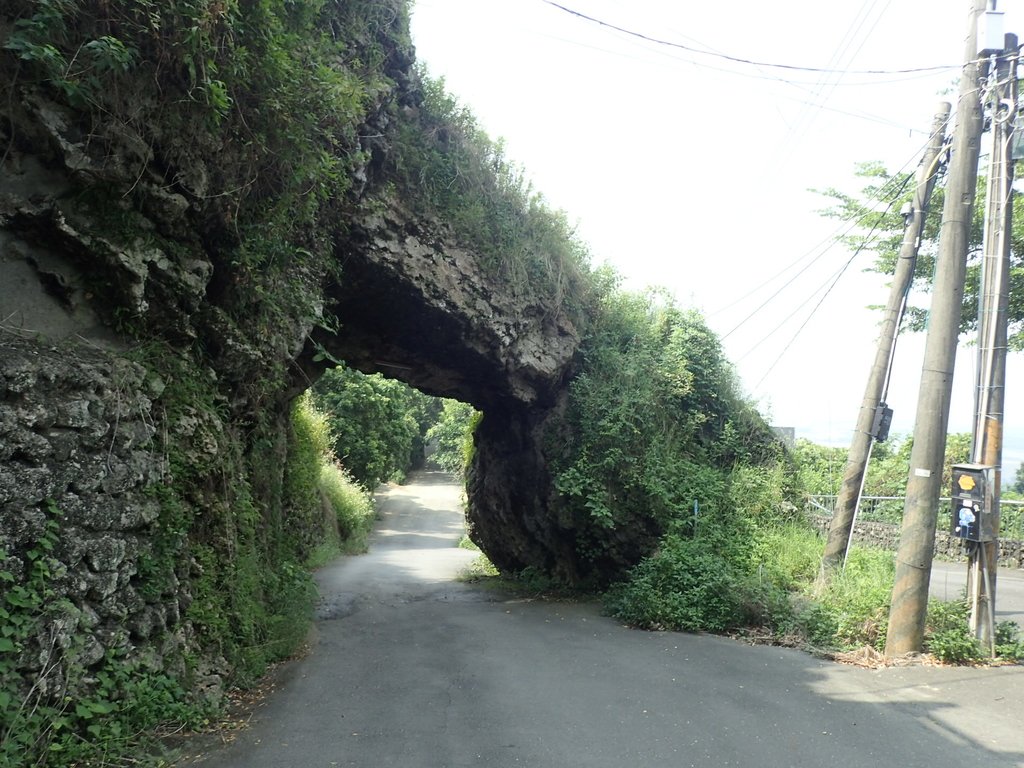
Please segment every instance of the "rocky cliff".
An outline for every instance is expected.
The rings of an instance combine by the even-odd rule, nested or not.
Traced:
[[[0,108],[0,576],[17,588],[0,607],[24,618],[0,642],[13,655],[0,666],[5,689],[39,703],[91,692],[111,667],[218,695],[224,675],[243,678],[294,646],[306,582],[296,570],[324,523],[291,507],[286,491],[289,404],[334,359],[404,380],[429,393],[467,400],[485,412],[469,491],[473,534],[503,567],[537,566],[573,574],[572,536],[546,513],[550,484],[541,446],[546,420],[560,409],[579,338],[571,300],[543,280],[516,278],[423,202],[400,146],[411,134],[426,159],[449,158],[452,133],[426,121],[401,2],[312,6],[265,4],[247,10],[228,3],[6,3],[0,17],[2,87]],[[316,85],[293,79],[313,69]],[[20,713],[22,701],[8,697],[4,705]]]

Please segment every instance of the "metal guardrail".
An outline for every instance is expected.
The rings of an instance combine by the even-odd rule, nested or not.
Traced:
[[[897,524],[901,522],[906,497],[884,496],[861,496],[857,519],[866,522],[879,522]],[[1017,540],[1024,539],[1024,500],[1000,500],[1001,521],[1000,526],[1000,538]],[[834,514],[837,495],[808,495],[806,499],[805,510],[827,516]],[[939,503],[938,516],[948,515],[951,501],[950,497],[941,497]]]

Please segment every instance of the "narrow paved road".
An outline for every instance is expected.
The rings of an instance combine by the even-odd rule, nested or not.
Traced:
[[[1014,621],[1024,628],[1024,570],[1017,569],[999,568],[996,581],[996,608],[995,615],[996,621]],[[967,572],[967,564],[936,561],[933,564],[930,585],[930,595],[945,600],[952,600],[961,596],[966,588]]]
[[[916,667],[875,671],[833,664],[787,649],[748,646],[720,637],[632,631],[603,616],[594,605],[506,600],[451,581],[473,555],[454,546],[461,531],[458,490],[441,476],[426,474],[382,496],[383,517],[369,555],[344,559],[319,573],[323,598],[316,645],[308,657],[288,667],[280,685],[233,744],[200,760],[204,768],[388,768],[449,768],[534,766],[544,768],[740,767],[947,768],[1024,766],[1024,667],[981,669]]]

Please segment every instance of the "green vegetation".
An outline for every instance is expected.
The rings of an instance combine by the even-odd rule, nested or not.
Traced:
[[[719,343],[696,312],[679,310],[664,295],[632,295],[610,286],[593,316],[581,352],[581,369],[571,385],[569,407],[562,424],[551,430],[547,448],[558,492],[557,513],[572,520],[577,531],[577,552],[582,578],[601,580],[615,575],[653,549],[663,532],[694,536],[693,509],[697,507],[700,532],[741,539],[746,519],[738,516],[729,496],[734,469],[755,472],[770,465],[782,451],[756,410],[739,396],[732,371],[722,354]],[[629,538],[617,534],[622,528],[631,531]]]
[[[227,426],[228,406],[209,377],[199,367],[166,351],[150,353],[148,362],[167,384],[163,397],[167,410],[165,417],[175,439],[168,441],[169,481],[149,488],[160,507],[155,547],[142,576],[159,595],[172,589],[181,563],[192,557],[199,568],[192,580],[193,599],[185,612],[201,638],[203,648],[225,658],[239,683],[255,679],[267,664],[290,655],[304,638],[313,599],[313,584],[302,565],[312,548],[316,531],[322,530],[315,464],[319,461],[318,426],[296,406],[288,430],[282,434],[267,423],[258,425],[248,451]]]
[[[367,540],[376,516],[373,500],[363,487],[353,480],[344,468],[336,461],[331,461],[321,465],[320,487],[333,512],[337,527],[337,534],[340,551],[351,554],[366,552]]]
[[[445,471],[462,477],[472,458],[473,452],[473,432],[482,415],[468,404],[452,400],[445,400],[437,422],[427,431],[426,440],[435,442],[435,449],[431,459]]]
[[[195,698],[191,690],[196,674],[229,674],[237,686],[256,680],[269,663],[292,655],[306,637],[315,592],[306,566],[316,557],[362,546],[374,516],[371,498],[334,462],[325,417],[313,409],[308,397],[296,401],[283,443],[266,430],[246,454],[225,425],[226,405],[199,368],[157,346],[138,353],[167,385],[161,397],[167,408],[166,423],[177,439],[167,442],[168,482],[151,485],[149,493],[160,509],[147,549],[138,559],[138,591],[150,601],[161,600],[177,606],[177,585],[183,562],[191,564],[190,600],[185,613],[199,641],[184,647],[169,637],[154,639],[166,648],[163,657],[133,654],[127,628],[104,649],[88,633],[88,617],[58,593],[54,583],[66,577],[65,568],[52,554],[60,535],[61,512],[55,504],[36,545],[15,558],[0,557],[0,723],[0,765],[39,765],[116,764],[120,756],[148,751],[164,728],[201,728],[214,713],[219,702]],[[30,682],[22,675],[26,662],[39,665]],[[278,505],[257,505],[256,494],[279,499]],[[257,483],[278,487],[276,497]]]
[[[586,252],[563,214],[551,210],[438,80],[408,73],[407,3],[396,0],[222,2],[211,0],[11,0],[5,8],[0,103],[17,104],[19,89],[37,89],[67,108],[101,167],[122,141],[137,140],[141,150],[121,179],[83,171],[73,194],[115,241],[139,242],[184,265],[202,254],[213,271],[198,306],[179,305],[154,268],[144,301],[128,302],[130,289],[81,256],[87,279],[110,294],[108,319],[123,335],[141,341],[131,355],[162,384],[154,398],[166,471],[145,492],[159,511],[138,557],[137,590],[147,599],[183,607],[183,615],[168,620],[166,658],[133,657],[127,635],[98,650],[74,605],[56,595],[63,568],[51,554],[61,530],[56,504],[32,548],[0,556],[0,761],[35,766],[127,764],[165,724],[200,728],[211,711],[191,690],[199,673],[244,686],[301,647],[315,595],[309,569],[342,550],[363,548],[375,512],[367,489],[402,476],[422,455],[424,438],[437,439],[440,466],[459,472],[472,460],[472,430],[481,416],[462,403],[439,404],[395,382],[340,367],[325,374],[312,395],[289,402],[298,377],[288,353],[315,327],[333,328],[322,285],[344,277],[335,254],[354,208],[395,197],[417,215],[442,220],[495,280],[495,289],[538,298],[552,314],[566,312],[585,335],[566,411],[545,446],[556,491],[552,512],[575,534],[576,577],[591,586],[622,578],[607,595],[610,611],[640,626],[715,631],[761,630],[828,648],[880,643],[890,567],[878,553],[853,552],[846,574],[820,596],[810,589],[821,547],[793,510],[794,490],[826,487],[821,470],[838,456],[815,457],[815,470],[793,469],[755,409],[742,398],[719,343],[698,313],[681,310],[664,296],[626,294],[608,271],[589,271]],[[929,642],[944,659],[971,657],[939,611]],[[177,218],[150,210],[152,189],[180,194],[188,209]],[[999,647],[1007,658],[1021,658],[1021,641],[1004,626]],[[528,570],[519,581],[547,591],[551,575]],[[875,457],[879,465],[904,460],[902,447]],[[170,634],[180,628],[188,640],[175,647]]]
[[[308,392],[293,403],[292,418],[292,436],[285,473],[285,505],[290,510],[289,519],[297,522],[307,518],[298,528],[310,538],[303,550],[307,565],[319,564],[338,552],[355,553],[365,551],[367,539],[376,514],[371,494],[356,481],[336,457],[333,450],[332,420],[328,414],[317,409],[314,398]]]
[[[847,457],[847,449],[818,445],[806,440],[798,440],[793,451],[793,458],[802,491],[812,495],[836,495],[841,485]],[[902,497],[905,493],[909,470],[910,455],[913,442],[911,437],[901,438],[893,435],[887,442],[874,444],[863,491],[865,496],[885,496]],[[971,438],[969,433],[952,433],[947,438],[943,475],[942,488],[947,489],[951,487],[951,468],[953,464],[968,462]]]
[[[434,80],[421,71],[422,99],[416,111],[402,122],[397,137],[391,177],[418,214],[439,217],[454,229],[457,238],[472,251],[477,262],[500,280],[507,292],[543,298],[554,308],[564,307],[577,314],[589,289],[588,251],[576,236],[564,213],[551,210],[530,185],[523,170],[507,162],[501,141],[492,141],[478,125],[474,115],[446,91],[443,80]]]
[[[913,172],[892,174],[881,163],[869,162],[858,165],[857,173],[865,182],[859,193],[851,194],[834,189],[826,189],[821,192],[832,204],[822,214],[846,222],[856,222],[856,231],[839,239],[853,249],[860,248],[876,255],[874,271],[893,275],[903,235],[904,223],[900,212],[903,204],[913,196]],[[965,332],[975,328],[977,324],[981,265],[981,245],[987,181],[983,176],[978,179],[968,253],[968,267],[961,318],[961,330]],[[938,246],[938,237],[944,194],[943,187],[935,189],[926,224],[922,246],[915,271],[914,286],[918,291],[930,290]],[[1024,272],[1021,260],[1024,256],[1024,212],[1018,205],[1014,208],[1011,232],[1011,259],[1010,294],[1020,296]],[[1024,304],[1011,300],[1009,308],[1009,344],[1012,349],[1024,349]],[[912,306],[908,308],[906,328],[915,331],[925,330],[928,310]]]
[[[884,649],[894,572],[893,552],[852,546],[844,571],[823,587],[816,582],[824,540],[798,513],[801,496],[808,488],[827,494],[836,475],[841,478],[845,452],[803,443],[788,458],[762,452],[759,462],[751,462],[749,453],[726,469],[690,464],[688,468],[703,494],[696,517],[682,499],[675,502],[676,515],[667,504],[666,531],[658,540],[656,548],[604,594],[605,606],[612,615],[643,628],[738,633],[761,641],[792,645],[832,653],[867,647]],[[965,606],[935,602],[930,605],[925,648],[947,664],[980,661],[985,656],[968,631]],[[889,451],[885,446],[875,454],[872,480],[880,492],[896,494],[901,489],[883,485],[907,479],[908,439]],[[997,652],[1001,660],[1020,660],[1023,647],[1016,626],[1008,623],[998,629]],[[963,461],[968,436],[952,435],[946,462]],[[598,419],[595,426],[603,434],[614,434],[618,445],[625,440]],[[616,456],[633,468],[630,452]],[[634,401],[627,410],[632,413],[640,408]],[[606,465],[610,477],[617,464]]]
[[[342,364],[325,373],[313,388],[314,399],[318,408],[326,414],[330,425],[333,452],[355,480],[371,491],[381,483],[392,480],[400,482],[410,469],[423,464],[425,435],[438,416],[440,402],[398,381],[386,378],[379,374],[365,375]]]
[[[853,545],[845,569],[822,590],[814,581],[825,542],[802,522],[776,522],[758,526],[745,558],[734,548],[671,535],[662,540],[659,550],[633,569],[628,580],[611,588],[604,597],[608,612],[640,628],[734,633],[764,642],[802,647],[821,653],[840,653],[869,646],[880,652],[884,648],[894,571],[893,553]],[[934,600],[929,603],[924,648],[937,659],[949,664],[978,663],[988,659],[969,630],[966,601],[944,602]],[[1018,626],[1012,622],[1001,622],[996,630],[996,651],[999,661],[1018,662],[1024,659],[1024,646]]]
[[[107,651],[96,664],[94,646],[87,645],[80,628],[85,619],[71,602],[58,596],[51,582],[62,575],[63,566],[52,554],[60,533],[60,511],[51,503],[50,514],[35,545],[23,554],[24,573],[18,574],[9,570],[13,562],[0,550],[0,678],[0,766],[106,765],[109,757],[131,753],[152,746],[154,739],[164,725],[191,728],[202,727],[212,713],[210,707],[190,699],[179,681],[141,660],[126,661],[122,651]],[[37,669],[29,687],[20,676],[20,661],[31,657]]]

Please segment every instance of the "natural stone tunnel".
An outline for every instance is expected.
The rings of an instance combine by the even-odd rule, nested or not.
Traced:
[[[580,335],[563,309],[528,293],[515,293],[479,264],[442,221],[412,215],[393,197],[365,193],[333,240],[338,278],[310,281],[313,312],[258,319],[268,301],[245,293],[252,279],[219,254],[217,214],[181,185],[174,191],[155,177],[153,161],[134,156],[141,139],[122,126],[82,134],[70,110],[35,94],[12,114],[0,188],[0,546],[10,554],[5,566],[21,575],[29,565],[17,556],[43,534],[50,511],[59,510],[62,537],[57,549],[67,573],[61,589],[81,608],[95,658],[127,627],[132,642],[146,645],[161,637],[157,652],[170,659],[193,641],[182,617],[193,599],[189,585],[199,566],[187,559],[176,564],[158,594],[144,585],[147,554],[160,534],[160,506],[153,487],[178,482],[167,456],[181,451],[199,468],[195,484],[180,490],[197,521],[226,504],[214,475],[265,450],[280,456],[289,402],[329,365],[322,352],[365,372],[382,372],[429,393],[467,401],[483,411],[468,488],[471,533],[501,568],[518,569],[531,565],[572,578],[575,574],[572,532],[548,512],[551,484],[542,449],[548,423],[562,409]],[[254,474],[248,482],[268,522],[273,518],[280,481]],[[169,372],[152,363],[155,344],[172,357],[189,354]],[[194,376],[202,383],[203,402],[182,402],[182,392]],[[197,179],[212,172],[195,158],[178,176]],[[277,425],[260,438],[260,424]],[[134,332],[155,340],[140,345]],[[325,306],[337,322],[324,322]]]
[[[451,233],[437,221],[414,220],[395,207],[358,218],[336,256],[343,266],[342,280],[329,287],[328,296],[337,308],[338,330],[315,329],[304,351],[305,370],[310,379],[317,373],[310,363],[318,348],[362,371],[395,377],[429,394],[468,401],[485,414],[475,437],[475,451],[468,484],[468,515],[473,537],[500,567],[515,571],[530,565],[572,577],[573,545],[548,512],[549,478],[542,449],[546,420],[561,408],[580,336],[564,313],[532,296],[515,296],[480,268],[472,253],[454,244]]]
[[[76,102],[3,48],[0,87],[0,551],[5,579],[29,583],[41,541],[53,552],[52,604],[72,607],[26,642],[18,663],[27,680],[39,674],[47,649],[77,649],[50,666],[57,682],[73,655],[79,683],[113,656],[186,679],[191,689],[213,691],[267,639],[260,634],[283,599],[275,593],[322,533],[323,519],[291,519],[286,505],[291,403],[336,359],[365,372],[381,372],[433,395],[457,398],[483,411],[468,481],[468,516],[473,537],[502,569],[536,567],[572,579],[578,575],[572,525],[552,512],[552,484],[543,449],[564,409],[581,334],[569,310],[525,282],[516,286],[476,253],[441,216],[425,214],[415,187],[398,189],[390,176],[398,128],[449,143],[445,130],[419,125],[421,93],[400,12],[363,20],[389,3],[325,5],[333,27],[353,33],[344,50],[374,55],[329,63],[341,73],[372,59],[380,69],[353,75],[352,82],[368,83],[352,125],[312,126],[314,140],[281,132],[261,93],[245,77],[234,86],[240,108],[213,119],[211,109],[169,65],[139,62],[109,89]],[[140,33],[75,3],[63,32],[71,53],[100,35]],[[345,176],[336,193],[309,205],[305,176],[295,183],[289,162],[321,163],[333,151],[330,173]],[[0,11],[0,40],[34,9],[22,2],[19,11]],[[152,34],[174,34],[170,26],[141,34],[138,55],[148,55]],[[307,223],[282,234],[296,212],[312,210]],[[154,78],[163,74],[162,90],[154,96]]]

